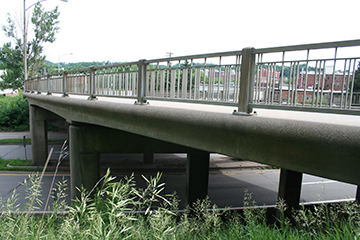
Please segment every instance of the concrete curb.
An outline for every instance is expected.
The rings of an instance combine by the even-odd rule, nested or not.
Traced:
[[[246,161],[242,161],[238,163],[230,163],[218,164],[210,166],[210,170],[227,170],[236,169],[240,170],[242,169],[246,170],[251,169],[262,169],[271,168],[267,165]],[[156,170],[161,171],[177,171],[181,170],[185,171],[186,167],[181,166],[177,167],[163,167],[156,165],[146,164],[141,165],[135,165],[123,167],[121,168],[117,167],[109,168],[113,171],[135,171],[139,170],[154,171]],[[13,166],[7,163],[7,167],[12,168],[18,168],[38,170],[42,170],[44,167],[36,166]],[[60,166],[57,171],[70,171],[69,166]],[[55,171],[56,168],[51,166],[46,167],[48,171]],[[100,170],[105,170],[108,168],[102,166]]]

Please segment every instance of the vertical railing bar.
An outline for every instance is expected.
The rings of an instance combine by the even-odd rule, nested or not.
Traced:
[[[356,60],[354,59],[353,69],[351,70],[353,70],[352,73],[351,87],[350,96],[349,105],[348,109],[350,110],[352,106],[353,91],[355,78],[356,69],[355,71],[356,65]]]
[[[165,93],[165,73],[166,69],[161,69],[160,72],[160,82],[159,97],[164,98],[165,94],[164,91]]]
[[[252,101],[253,103],[258,104],[259,104],[260,94],[260,90],[258,86],[259,86],[259,81],[261,81],[261,70],[260,57],[261,53],[255,55],[257,61],[256,68],[255,76],[254,93],[255,93],[254,98]]]
[[[159,63],[158,61],[156,66],[155,73],[155,80],[154,78],[155,84],[154,95],[155,97],[159,97],[160,79],[159,80],[160,76],[160,70]]]
[[[301,106],[305,107],[305,103],[307,98],[307,86],[308,76],[309,60],[309,55],[310,51],[308,48],[307,52],[306,65],[305,82],[303,86],[302,87],[304,88],[303,101],[303,105]]]
[[[192,81],[193,65],[193,59],[191,59],[190,70],[190,72],[189,77],[190,75],[189,84],[189,99],[193,99],[192,88]],[[205,77],[205,73],[204,71],[204,75]]]
[[[297,69],[295,77],[295,88],[294,99],[293,106],[296,106],[297,99],[297,95],[299,82],[299,76],[300,66],[300,62],[297,62]]]
[[[346,91],[345,98],[344,109],[348,108],[347,107],[349,94],[349,90],[351,90],[350,81],[350,77],[351,65],[352,59],[348,59],[351,61],[349,61],[348,70],[348,76],[346,82]],[[350,105],[352,101],[353,100],[350,100]],[[355,58],[354,61],[356,61]]]
[[[276,63],[273,63],[273,67],[272,76],[273,76],[272,83],[273,87],[272,85],[272,94],[271,105],[273,105],[274,101],[275,90],[276,82]]]
[[[340,109],[343,109],[343,103],[344,101],[343,102],[344,94],[344,90],[346,75],[346,70],[347,60],[349,59],[345,59],[344,62],[344,70],[342,79],[341,90],[340,105]],[[344,104],[345,107],[347,105],[345,104]]]
[[[270,64],[267,65],[266,78],[266,94],[265,103],[267,106],[270,102],[270,96],[269,85],[270,77],[269,79],[270,68]]]
[[[283,51],[282,54],[282,65],[280,85],[280,90],[279,105],[283,104],[282,103],[282,92],[283,88],[284,74],[284,67],[285,55],[285,51]],[[289,92],[289,89],[288,90]]]
[[[218,101],[222,100],[220,98],[220,94],[221,78],[221,56],[219,56],[219,65],[218,70],[219,68],[218,73],[218,83],[217,87],[218,85],[217,94],[217,101]],[[216,72],[215,75],[216,77]]]
[[[315,65],[314,79],[313,90],[312,102],[311,107],[314,107],[314,104],[316,107],[315,97],[315,93],[317,89],[316,90],[317,82],[317,70],[318,60],[316,60]]]
[[[290,91],[292,91],[291,87],[292,85],[292,78],[293,66],[293,62],[290,62],[290,71],[288,85],[287,100],[287,106],[291,105],[290,104],[291,99],[290,98]]]
[[[125,94],[123,95],[128,96],[128,86],[129,76],[129,72],[126,71],[124,74],[125,75],[124,78],[124,86]]]
[[[205,93],[206,95],[205,90],[205,85],[206,79],[205,72],[204,72],[203,85],[203,92],[202,99],[205,100],[206,98]],[[204,61],[204,70],[205,71],[207,64],[207,59],[205,56]],[[200,85],[201,83],[201,70],[200,72]]]
[[[319,82],[321,77],[322,77],[322,82],[321,80],[322,84],[321,90],[320,101],[320,109],[322,106],[322,102],[324,91],[325,78],[325,74],[326,60],[324,60],[323,63],[323,70],[321,76],[320,74]],[[320,68],[320,72],[321,74],[321,70]]]
[[[170,69],[171,73],[170,80],[171,81],[170,84],[170,98],[173,99],[175,98],[175,94],[176,82],[176,69]]]
[[[239,55],[236,55],[235,68],[235,74],[234,89],[234,93],[233,102],[236,102],[238,98],[238,86],[239,82],[238,84],[239,70]]]
[[[181,64],[180,65],[181,61],[181,60],[178,61],[177,76],[177,98],[180,98],[180,76],[181,72],[180,68]]]
[[[170,61],[167,61],[167,64],[166,77],[165,93],[165,97],[168,98],[169,96],[169,76],[171,69]]]
[[[260,53],[258,56],[258,60],[259,74],[257,84],[258,97],[258,101],[257,103],[261,104],[261,94],[262,90],[261,92],[262,80],[262,72],[263,66],[262,62],[263,58],[263,53]],[[265,98],[264,99],[265,101]]]
[[[332,108],[333,99],[333,95],[336,75],[335,72],[336,74],[336,64],[337,52],[338,48],[336,46],[335,48],[334,60],[333,73],[333,77],[331,85],[331,91],[330,95],[329,108]]]

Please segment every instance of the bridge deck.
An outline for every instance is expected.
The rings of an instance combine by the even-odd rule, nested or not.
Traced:
[[[46,125],[44,120],[50,120],[57,115],[71,124],[69,129],[72,179],[72,195],[77,194],[76,188],[83,184],[89,189],[100,179],[98,174],[100,153],[142,153],[146,154],[170,152],[177,153],[183,152],[188,153],[187,180],[187,201],[192,202],[198,198],[202,198],[207,195],[208,163],[209,152],[219,153],[246,160],[277,166],[282,169],[278,196],[287,200],[289,206],[297,206],[300,196],[302,173],[306,173],[349,183],[360,185],[360,116],[257,109],[258,115],[250,116],[233,115],[234,107],[217,106],[206,104],[194,104],[151,100],[149,105],[134,105],[135,99],[100,97],[96,100],[87,100],[87,96],[73,95],[69,97],[61,97],[55,94],[53,95],[22,93],[28,98],[30,106],[30,120],[32,139],[36,139],[33,144],[39,144],[38,149],[46,149]],[[42,154],[38,159],[46,159],[46,154]]]
[[[303,121],[322,123],[342,125],[360,127],[360,115],[330,114],[332,113],[322,113],[299,111],[282,110],[268,109],[261,108],[257,109],[255,107],[254,111],[258,114],[250,117],[268,118],[283,119]],[[180,102],[157,100],[149,100],[149,106],[190,110],[217,113],[230,114],[237,108],[232,106],[228,106],[205,104],[192,103]],[[134,105],[135,99],[124,98],[108,97],[98,97],[97,101],[110,102],[114,103]],[[88,96],[78,95],[71,95],[71,98],[86,100]],[[54,94],[52,96],[61,97],[61,94]]]

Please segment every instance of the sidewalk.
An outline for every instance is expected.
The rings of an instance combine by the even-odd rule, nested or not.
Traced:
[[[21,139],[25,136],[27,138],[31,138],[29,130],[25,132],[0,132],[0,139]],[[57,139],[68,139],[68,132],[64,131],[66,132],[60,131],[62,132],[48,132],[48,139],[56,140]]]

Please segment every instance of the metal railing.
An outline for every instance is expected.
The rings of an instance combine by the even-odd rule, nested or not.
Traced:
[[[355,73],[359,66],[360,52],[360,40],[345,41],[260,49],[246,48],[238,51],[196,55],[139,61],[63,72],[59,74],[51,74],[28,80],[25,84],[25,91],[56,93],[60,93],[64,96],[71,94],[80,94],[89,95],[89,100],[99,96],[110,96],[132,98],[136,99],[136,104],[142,104],[149,100],[159,100],[217,104],[238,106],[237,114],[251,114],[254,108],[271,108],[306,111],[326,112],[352,114],[360,114],[360,93],[354,91]]]

